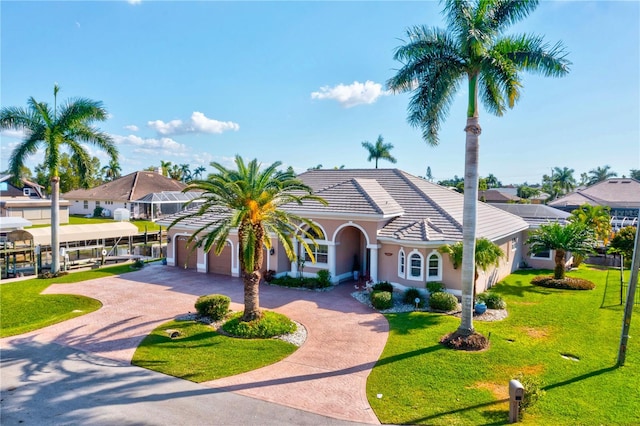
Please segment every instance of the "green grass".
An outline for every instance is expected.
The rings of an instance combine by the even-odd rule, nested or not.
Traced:
[[[60,225],[62,226],[73,225],[87,224],[110,223],[114,222],[112,218],[87,218],[83,216],[73,216],[69,216],[69,223]],[[146,232],[156,232],[160,230],[160,225],[154,222],[146,220],[140,220],[137,219],[129,221],[136,226],[140,232],[144,232],[146,227]],[[38,228],[49,227],[49,224],[38,224],[30,227],[26,227],[25,229],[34,228]]]
[[[228,337],[217,333],[210,326],[192,321],[171,321],[160,326],[144,339],[133,356],[132,364],[169,375],[199,383],[246,372],[272,364],[288,356],[298,348],[294,345],[277,339],[242,339]],[[172,340],[165,330],[179,330],[181,336]]]
[[[424,313],[389,314],[390,336],[383,353],[368,379],[367,392],[370,403],[382,423],[451,425],[506,424],[508,419],[508,381],[520,372],[538,377],[543,381],[546,395],[525,414],[523,423],[535,425],[620,424],[640,424],[640,401],[638,397],[640,378],[640,340],[630,338],[625,367],[617,369],[615,365],[622,323],[623,307],[615,303],[620,290],[615,288],[615,273],[607,279],[607,272],[583,268],[568,275],[592,280],[597,289],[589,291],[558,290],[532,286],[529,281],[541,271],[517,271],[493,289],[507,301],[508,319],[496,322],[474,322],[476,329],[490,338],[491,346],[486,352],[472,353],[446,349],[438,343],[439,337],[458,328],[459,319],[440,314]],[[561,354],[569,354],[580,358],[578,362],[562,358]],[[640,308],[634,310],[635,322],[640,323]]]
[[[64,321],[97,310],[102,306],[100,302],[91,298],[75,295],[41,295],[40,293],[52,284],[74,283],[86,280],[124,273],[130,271],[130,265],[121,265],[112,267],[88,271],[78,272],[56,278],[46,279],[33,279],[0,284],[0,337],[6,337],[24,333]]]

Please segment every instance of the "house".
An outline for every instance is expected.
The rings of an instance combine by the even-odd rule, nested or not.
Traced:
[[[584,204],[588,204],[594,206],[606,206],[610,208],[610,214],[612,218],[612,227],[616,230],[626,226],[636,226],[640,207],[640,181],[630,178],[611,178],[588,187],[579,189],[547,204],[548,205],[565,211],[570,212]]]
[[[303,173],[298,177],[313,189],[314,194],[325,199],[329,204],[325,207],[316,202],[284,206],[288,211],[312,220],[323,231],[314,248],[316,263],[312,263],[305,251],[296,246],[301,262],[290,262],[280,242],[272,239],[273,249],[265,255],[265,270],[274,270],[277,274],[314,275],[321,269],[328,269],[334,283],[352,279],[354,269],[369,276],[374,281],[388,281],[399,287],[424,288],[427,281],[443,282],[449,292],[461,295],[461,271],[454,269],[449,258],[438,251],[441,246],[462,240],[463,195],[397,169],[383,169],[329,170],[319,169]],[[487,238],[501,247],[505,254],[498,267],[480,274],[477,291],[483,291],[518,268],[523,259],[523,240],[530,226],[522,218],[485,203],[478,203],[477,236]],[[187,245],[187,239],[202,225],[229,214],[226,210],[217,210],[200,217],[183,221],[169,230],[167,264],[204,273],[216,273],[238,276],[239,270],[237,234],[231,234],[220,256],[197,249],[192,251]],[[168,225],[174,217],[169,217],[158,222]]]
[[[186,184],[164,176],[154,171],[136,171],[120,178],[91,189],[78,189],[65,193],[64,197],[71,202],[70,213],[78,215],[93,215],[97,207],[103,207],[102,215],[106,217],[112,217],[115,210],[121,208],[128,210],[131,218],[155,220],[160,217],[181,211],[185,203],[197,197],[197,193],[181,193]]]
[[[494,206],[500,209],[520,217],[527,222],[530,231],[537,229],[543,224],[556,223],[563,225],[567,224],[570,213],[549,206],[538,204],[501,204],[495,203]],[[539,269],[553,269],[555,265],[554,257],[556,253],[552,250],[539,253],[530,253],[526,244],[529,232],[526,232],[522,239],[525,244],[523,255],[523,263],[531,267]],[[569,266],[573,261],[573,256],[567,252],[564,265]]]
[[[520,202],[521,198],[514,194],[510,194],[499,190],[500,189],[490,189],[486,190],[480,190],[478,199],[485,202],[492,203],[515,203]]]
[[[19,183],[14,183],[11,179],[12,175],[8,174],[4,175],[0,175],[0,216],[5,217],[22,218],[34,224],[51,224],[51,201],[44,196],[43,187],[26,179],[20,179]],[[60,209],[60,223],[68,223],[69,219],[69,202],[62,199],[59,201]]]

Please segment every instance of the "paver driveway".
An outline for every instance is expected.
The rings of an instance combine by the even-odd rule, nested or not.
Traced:
[[[303,324],[307,329],[308,334],[306,343],[289,357],[275,364],[247,373],[204,383],[206,387],[233,392],[286,406],[340,419],[373,424],[379,423],[366,399],[366,379],[382,351],[388,334],[388,323],[384,317],[358,302],[349,295],[353,288],[348,285],[341,285],[328,292],[314,292],[261,285],[260,303],[263,308],[278,311]],[[104,306],[96,312],[20,336],[4,340],[9,342],[23,339],[44,343],[54,342],[115,360],[130,362],[137,346],[146,335],[158,325],[186,312],[194,310],[193,305],[198,295],[214,293],[226,294],[232,298],[232,310],[242,310],[243,286],[240,279],[216,275],[208,275],[179,270],[175,267],[152,265],[137,272],[72,284],[51,285],[45,293],[80,294],[100,300]]]

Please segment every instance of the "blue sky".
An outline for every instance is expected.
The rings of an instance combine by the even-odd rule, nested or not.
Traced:
[[[113,136],[120,150],[123,173],[159,165],[160,160],[206,166],[213,160],[230,166],[234,154],[268,163],[278,160],[300,172],[320,163],[326,168],[343,165],[348,168],[373,168],[360,142],[375,141],[379,133],[394,146],[395,165],[381,160],[380,167],[397,167],[417,175],[424,175],[429,165],[436,180],[463,175],[466,98],[464,85],[441,130],[439,147],[430,147],[421,139],[420,131],[406,124],[407,95],[388,95],[384,84],[401,65],[393,60],[393,50],[401,44],[407,27],[414,25],[443,26],[438,2],[174,2],[80,1],[58,2],[2,1],[0,8],[1,51],[0,100],[1,106],[25,106],[29,97],[52,103],[54,82],[62,87],[58,98],[85,97],[102,101],[112,116],[99,127]],[[517,106],[500,118],[481,111],[480,175],[492,173],[505,183],[537,182],[555,166],[574,168],[576,177],[598,166],[610,165],[620,176],[640,167],[640,2],[542,1],[535,13],[509,31],[543,34],[548,42],[563,41],[573,63],[569,76],[558,79],[525,74],[523,95]],[[13,132],[1,133],[0,168],[5,170],[12,147],[21,139]],[[41,161],[42,155],[33,156],[31,166]],[[105,164],[104,154],[95,152]]]

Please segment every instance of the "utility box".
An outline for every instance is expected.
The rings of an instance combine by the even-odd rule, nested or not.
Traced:
[[[519,381],[514,379],[509,381],[509,422],[514,423],[519,421],[519,417],[520,405],[524,397],[524,387]]]

